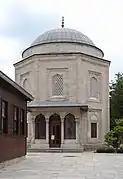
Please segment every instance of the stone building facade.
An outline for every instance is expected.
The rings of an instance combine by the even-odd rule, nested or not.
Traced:
[[[15,64],[15,80],[30,93],[34,96],[34,101],[28,104],[28,140],[30,148],[39,149],[46,149],[53,148],[82,150],[84,149],[96,147],[102,143],[104,139],[104,135],[109,129],[109,68],[110,62],[104,59],[104,53],[98,48],[95,45],[89,38],[80,32],[72,29],[64,28],[50,30],[39,36],[22,54],[23,59]]]

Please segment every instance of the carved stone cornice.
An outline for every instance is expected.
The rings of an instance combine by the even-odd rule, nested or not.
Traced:
[[[100,76],[102,74],[99,72],[89,70],[89,74],[97,76]]]

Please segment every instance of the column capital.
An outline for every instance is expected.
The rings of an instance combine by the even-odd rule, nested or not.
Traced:
[[[31,118],[33,123],[34,121],[35,123],[35,116],[33,116]]]
[[[49,124],[49,118],[45,118],[47,124],[48,122]]]
[[[61,118],[61,123],[64,123],[64,118]]]
[[[60,115],[61,119],[64,119],[66,115],[66,112],[60,112]]]
[[[36,121],[35,120],[35,116],[36,117],[35,113],[31,113],[30,116],[32,122]]]
[[[75,118],[76,123],[77,123],[81,122],[79,120],[79,118]]]

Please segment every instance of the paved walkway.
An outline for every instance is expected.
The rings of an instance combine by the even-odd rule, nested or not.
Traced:
[[[4,169],[0,170],[0,179],[123,179],[123,155],[121,154],[98,154],[89,152],[85,152],[83,153],[32,153],[28,154],[28,155],[25,160],[17,164],[15,164]]]

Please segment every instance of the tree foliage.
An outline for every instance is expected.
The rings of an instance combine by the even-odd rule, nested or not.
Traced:
[[[116,141],[117,139],[114,135],[114,131],[112,130],[108,132],[107,132],[105,136],[105,143],[109,146],[113,146],[113,145]]]
[[[113,129],[113,128],[116,124],[116,119],[120,119],[123,118],[123,74],[118,73],[118,74],[115,75],[115,79],[114,83],[112,80],[112,83],[110,87],[110,116],[111,122],[110,120],[111,129]]]
[[[123,119],[120,119],[116,120],[116,125],[112,130],[107,133],[106,132],[105,138],[105,142],[110,146],[111,145],[116,148],[118,148],[120,145],[121,144],[123,143]]]

